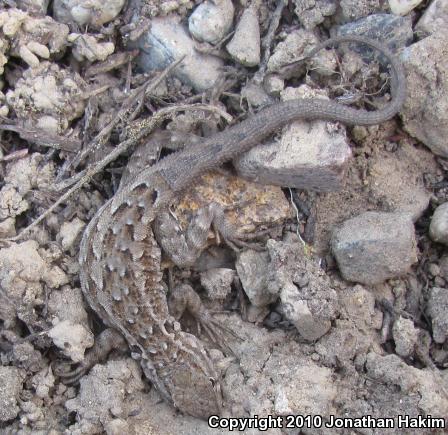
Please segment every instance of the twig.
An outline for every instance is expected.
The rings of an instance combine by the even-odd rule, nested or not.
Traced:
[[[185,56],[182,57],[168,66],[152,83],[148,84],[146,83],[133,91],[129,97],[125,100],[121,109],[117,113],[109,124],[105,127],[100,132],[83,151],[81,151],[75,159],[68,163],[58,178],[60,178],[70,169],[75,169],[84,159],[88,154],[97,150],[103,145],[116,125],[127,118],[132,111],[132,107],[139,98],[143,98],[156,87],[157,87],[164,78],[178,65],[184,60]]]
[[[81,146],[81,142],[79,139],[66,137],[48,133],[42,130],[27,128],[12,124],[0,124],[0,130],[8,131],[12,131],[18,134],[23,139],[41,146],[62,150],[69,152],[76,152]]]
[[[109,56],[106,61],[100,62],[90,66],[85,73],[85,77],[89,78],[99,74],[107,72],[120,67],[125,64],[133,60],[138,54],[139,50],[131,50],[133,51],[122,52]]]
[[[262,43],[263,49],[264,47],[263,57],[258,70],[253,79],[254,83],[259,84],[263,81],[267,67],[271,52],[271,48],[275,33],[280,23],[281,16],[285,7],[289,1],[286,0],[279,0],[276,8],[272,15],[270,23],[267,34],[263,39]]]
[[[20,159],[28,155],[29,150],[27,149],[22,149],[15,151],[8,154],[0,158],[0,161],[3,162],[8,162],[13,160]]]

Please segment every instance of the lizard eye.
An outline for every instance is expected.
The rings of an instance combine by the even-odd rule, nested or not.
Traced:
[[[216,383],[215,379],[211,377],[210,376],[209,380],[211,383],[214,388],[216,384]]]

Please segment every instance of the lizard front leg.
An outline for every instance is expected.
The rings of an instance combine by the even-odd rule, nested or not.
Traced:
[[[216,203],[211,203],[207,206],[199,209],[193,217],[185,233],[177,221],[168,210],[161,211],[155,218],[153,231],[159,245],[170,260],[179,267],[191,267],[199,257],[206,246],[209,232],[212,226],[221,236],[226,243],[236,250],[236,245],[245,246],[235,228],[225,215],[225,211],[224,207]]]

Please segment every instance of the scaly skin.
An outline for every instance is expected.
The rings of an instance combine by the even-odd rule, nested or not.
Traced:
[[[106,324],[120,332],[133,350],[141,355],[141,363],[145,374],[167,401],[185,413],[202,418],[221,412],[222,399],[218,375],[202,343],[197,337],[182,331],[179,324],[169,313],[160,270],[161,251],[154,238],[151,226],[157,214],[171,204],[199,175],[248,150],[277,129],[294,120],[303,119],[319,119],[337,121],[352,125],[368,125],[380,123],[394,116],[402,106],[405,96],[405,81],[402,67],[389,51],[379,43],[359,37],[350,36],[331,39],[316,47],[308,57],[325,47],[342,42],[359,42],[378,50],[387,58],[391,66],[391,91],[393,98],[384,109],[371,112],[350,108],[332,101],[317,99],[296,100],[278,103],[264,109],[254,116],[202,142],[170,155],[153,166],[142,171],[116,193],[97,213],[85,231],[80,250],[81,283],[83,292],[89,304]]]

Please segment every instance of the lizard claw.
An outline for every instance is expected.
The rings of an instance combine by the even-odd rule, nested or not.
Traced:
[[[241,239],[242,238],[238,238],[234,237],[236,238],[227,238],[223,239],[226,244],[233,250],[237,253],[240,253],[241,249],[244,248],[252,250],[259,252],[265,251],[266,249],[265,247],[260,245],[260,244],[252,242],[247,242]]]
[[[197,319],[198,323],[204,330],[207,335],[212,342],[225,353],[235,356],[235,353],[229,343],[229,336],[240,341],[244,340],[241,337],[229,328],[221,323],[221,322],[214,319],[209,311],[204,309],[204,313]]]
[[[211,341],[224,352],[234,355],[234,353],[228,342],[229,336],[242,340],[235,332],[215,319],[211,314],[204,306],[199,296],[190,285],[182,284],[175,287],[172,291],[169,300],[170,313],[178,320],[182,317],[183,313],[187,311],[193,316],[197,323],[199,331],[202,328]]]

